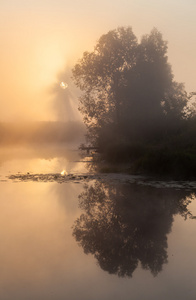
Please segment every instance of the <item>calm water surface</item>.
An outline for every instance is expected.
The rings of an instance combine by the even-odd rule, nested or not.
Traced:
[[[144,299],[159,300],[172,299],[196,299],[196,262],[195,258],[196,248],[196,203],[194,191],[189,190],[160,189],[134,184],[117,184],[95,180],[86,183],[72,181],[60,184],[56,182],[19,182],[10,180],[6,177],[19,172],[42,173],[60,173],[63,169],[72,174],[85,172],[85,164],[80,162],[77,152],[60,149],[3,149],[0,155],[0,262],[1,269],[0,276],[0,299],[7,300],[39,300],[68,300],[129,299],[137,300]]]

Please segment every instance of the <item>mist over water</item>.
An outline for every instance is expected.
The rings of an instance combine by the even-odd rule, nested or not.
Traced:
[[[72,143],[76,145],[80,143],[84,138],[85,128],[82,122],[76,121],[72,121],[68,122],[34,122],[24,123],[20,122],[14,123],[0,123],[0,145],[3,146],[20,145],[20,144],[24,145],[28,145],[60,143]]]
[[[47,144],[71,144],[77,147],[80,143],[84,141],[85,127],[82,121],[82,117],[78,110],[78,103],[79,91],[73,83],[71,76],[71,71],[68,67],[66,71],[59,74],[56,81],[48,90],[48,98],[51,98],[50,105],[50,109],[53,115],[52,121],[22,121],[19,119],[13,122],[0,122],[0,146],[26,145]]]
[[[196,41],[193,35],[196,21],[193,1],[131,0],[99,1],[66,1],[58,0],[42,1],[10,0],[1,2],[0,19],[0,78],[0,277],[0,300],[147,300],[196,300],[195,280],[196,226],[196,156],[196,98],[190,106],[194,118],[185,124],[184,113],[189,92],[195,91],[195,63]],[[193,177],[165,180],[164,174],[184,174],[186,169]],[[86,156],[81,156],[78,147],[82,144]],[[157,174],[152,176],[142,174]]]

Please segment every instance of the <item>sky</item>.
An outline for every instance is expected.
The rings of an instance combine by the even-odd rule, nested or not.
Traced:
[[[80,117],[76,115],[77,97],[73,85],[68,86],[65,97],[60,89],[60,83],[66,75],[85,51],[92,51],[97,41],[101,35],[120,26],[131,26],[135,35],[140,40],[141,36],[149,33],[155,27],[162,32],[164,39],[168,41],[168,59],[172,66],[173,73],[176,81],[185,83],[185,87],[188,92],[196,90],[195,74],[196,70],[196,0],[87,0],[4,0],[0,0],[0,109],[0,121],[45,121],[66,120],[70,114],[65,111],[73,107],[75,119]],[[68,108],[66,104],[68,99],[69,103]],[[58,107],[62,110],[60,115]]]

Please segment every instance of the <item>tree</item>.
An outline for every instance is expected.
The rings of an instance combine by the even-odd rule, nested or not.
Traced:
[[[119,111],[121,103],[120,92],[125,83],[124,76],[125,71],[131,68],[136,62],[137,39],[133,33],[131,28],[119,28],[119,29],[108,32],[108,34],[102,36],[95,47],[94,51],[90,53],[89,52],[85,52],[82,59],[76,65],[73,70],[73,74],[76,84],[84,93],[80,100],[80,104],[79,109],[82,113],[84,117],[84,121],[87,126],[92,140],[97,136],[99,129],[108,124],[120,121],[119,120]]]
[[[155,123],[162,126],[167,118],[171,115],[179,118],[183,118],[183,110],[187,102],[187,98],[183,86],[174,82],[170,64],[168,63],[167,52],[167,44],[163,39],[161,34],[158,30],[154,28],[149,35],[143,36],[139,44],[130,27],[126,28],[122,27],[111,31],[101,37],[95,47],[93,52],[85,52],[82,58],[75,66],[73,70],[73,75],[76,85],[83,91],[83,95],[81,96],[79,109],[83,115],[88,131],[88,136],[93,144],[98,146],[105,145],[115,139],[120,143],[123,141],[132,140],[134,136],[140,136],[142,132],[156,127]]]

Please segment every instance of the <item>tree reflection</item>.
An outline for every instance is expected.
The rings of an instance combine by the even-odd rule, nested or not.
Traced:
[[[180,214],[186,218],[191,215],[187,208],[189,202],[186,191],[182,196],[182,191],[156,189],[134,185],[111,185],[97,181],[92,185],[85,185],[84,190],[79,197],[79,205],[84,212],[75,222],[73,228],[73,234],[78,243],[82,246],[86,254],[90,253],[93,254],[101,268],[111,274],[116,274],[122,277],[126,276],[131,277],[140,262],[143,269],[150,270],[155,277],[162,269],[168,258],[167,251],[168,246],[167,241],[167,235],[171,230],[174,214]]]

